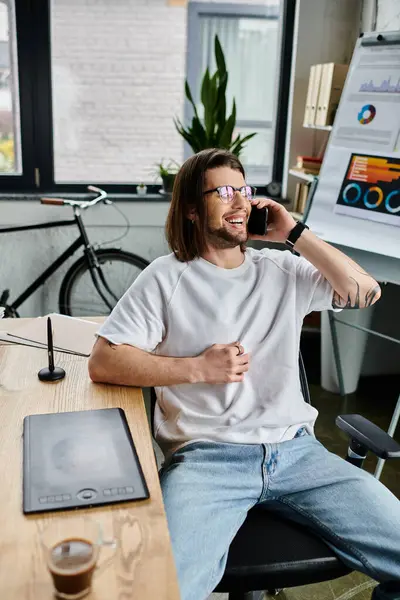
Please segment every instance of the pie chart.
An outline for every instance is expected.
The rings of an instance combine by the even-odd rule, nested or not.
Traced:
[[[368,124],[373,120],[376,114],[376,109],[374,105],[368,104],[362,107],[358,114],[358,120],[362,125]]]

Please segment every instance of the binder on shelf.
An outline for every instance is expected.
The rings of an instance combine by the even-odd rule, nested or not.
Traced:
[[[315,125],[322,126],[332,125],[346,78],[348,70],[348,65],[331,63],[322,64],[322,70],[320,87],[315,118]]]
[[[296,186],[295,197],[293,207],[293,211],[303,215],[304,213],[307,202],[308,195],[309,189],[309,184],[305,183],[297,183]]]
[[[301,183],[297,183],[296,186],[295,191],[295,195],[293,205],[293,212],[298,212],[298,208],[300,195],[301,189]]]
[[[311,124],[310,120],[311,116],[311,107],[313,88],[313,83],[315,76],[315,65],[310,67],[310,72],[308,86],[305,109],[303,125],[307,126]]]
[[[298,202],[297,210],[300,214],[304,214],[305,209],[307,202],[308,195],[309,189],[309,184],[305,183],[302,183],[301,186],[300,194]]]
[[[322,64],[314,65],[315,69],[312,84],[311,98],[311,102],[309,116],[309,121],[308,125],[314,125],[316,117],[317,110],[317,106],[319,95],[321,82],[322,68]]]

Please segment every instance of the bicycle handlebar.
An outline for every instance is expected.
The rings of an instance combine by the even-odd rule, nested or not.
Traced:
[[[43,197],[45,198],[41,198],[41,204],[45,204],[62,205],[64,204],[64,200],[55,198],[51,198]]]
[[[67,199],[57,198],[44,197],[40,199],[41,204],[56,205],[68,205],[74,207],[78,207],[84,209],[93,206],[99,202],[111,203],[111,201],[106,199],[108,198],[107,192],[99,188],[90,185],[87,189],[92,192],[99,194],[97,197],[91,200],[83,200],[83,201]]]

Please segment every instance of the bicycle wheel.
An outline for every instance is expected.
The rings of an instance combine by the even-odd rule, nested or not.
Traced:
[[[116,249],[95,250],[95,253],[100,266],[102,277],[96,272],[96,279],[99,289],[95,286],[86,256],[82,257],[71,266],[62,283],[59,296],[59,305],[60,313],[76,317],[91,316],[100,316],[109,314],[119,299],[137,277],[149,264],[146,260],[134,254]]]

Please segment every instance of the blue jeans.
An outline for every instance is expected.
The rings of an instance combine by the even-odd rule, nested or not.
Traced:
[[[193,442],[174,453],[161,469],[160,479],[182,600],[205,600],[213,591],[224,573],[229,545],[245,519],[248,511],[257,504],[266,505],[299,522],[303,523],[321,535],[346,564],[380,582],[373,592],[374,600],[400,600],[400,502],[389,490],[371,475],[331,453],[312,436],[301,430],[295,439],[276,444],[240,444],[205,442]]]

